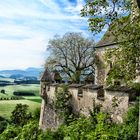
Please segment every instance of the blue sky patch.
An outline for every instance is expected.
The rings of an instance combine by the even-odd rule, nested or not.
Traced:
[[[93,37],[92,33],[89,32],[88,29],[87,19],[80,16],[80,11],[85,3],[85,0],[28,0],[0,0],[0,7],[1,10],[0,15],[0,51],[0,69],[25,69],[28,67],[39,67],[43,66],[46,58],[45,53],[48,41],[53,38],[55,34],[63,35],[67,32],[82,32],[86,36]]]

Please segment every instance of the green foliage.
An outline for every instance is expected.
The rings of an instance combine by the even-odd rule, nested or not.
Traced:
[[[56,99],[54,103],[55,108],[58,113],[59,117],[64,119],[65,123],[67,123],[71,120],[73,116],[72,112],[72,108],[70,104],[71,95],[70,94],[68,90],[68,86],[66,85],[62,85],[59,89],[58,87],[58,91],[56,93]]]
[[[110,125],[108,121],[107,120],[109,119],[107,114],[101,112],[97,114],[96,119],[97,119],[97,123],[94,131],[91,131],[87,136],[87,140],[100,140],[98,139],[102,140],[106,140],[113,139],[116,137],[110,133],[109,130]]]
[[[112,99],[112,106],[114,109],[119,106],[120,102],[116,96],[115,95]]]
[[[80,118],[76,120],[71,123],[70,124],[69,126],[65,126],[63,129],[64,136],[64,140],[84,140],[86,139],[86,135],[92,130],[93,126],[89,118],[84,117],[80,117]]]
[[[100,112],[98,112],[94,117],[94,119],[91,117],[84,117],[82,116],[79,118],[70,123],[68,126],[64,125],[59,128],[58,130],[60,135],[57,136],[60,137],[62,138],[60,139],[69,140],[98,140],[100,139],[105,140],[114,139],[117,137],[110,132],[111,123],[110,123],[108,114]],[[92,120],[96,120],[96,123],[92,122],[94,121]]]
[[[131,107],[127,113],[126,118],[125,116],[124,122],[122,126],[122,127],[118,133],[118,134],[122,140],[136,140],[138,135],[138,126],[139,110],[139,104],[137,100],[137,104],[136,102],[135,106]]]
[[[112,84],[114,79],[116,80],[120,80],[127,84],[129,84],[134,80],[138,73],[140,68],[140,59],[139,55],[140,51],[140,33],[139,35],[140,29],[140,10],[139,10],[137,5],[136,0],[131,1],[129,0],[124,1],[116,0],[96,0],[94,1],[87,1],[86,5],[84,7],[81,12],[82,16],[88,16],[89,18],[89,26],[91,31],[95,33],[100,33],[104,28],[108,26],[109,27],[108,32],[108,41],[112,43],[113,42],[118,42],[119,44],[118,43],[119,48],[107,50],[106,56],[108,64],[108,65],[112,64],[111,70],[109,72],[107,79],[107,84]],[[111,40],[109,39],[112,38]]]
[[[20,140],[38,140],[38,135],[42,132],[38,129],[39,125],[38,127],[38,121],[33,120],[33,121],[28,122],[28,124],[24,125],[21,132],[18,136],[17,139]]]
[[[96,117],[99,112],[100,112],[101,107],[100,103],[99,105],[96,105],[95,100],[94,98],[93,101],[93,109],[92,110],[88,110],[90,111],[91,121],[93,125],[94,129],[97,123],[97,117]]]
[[[41,112],[40,108],[36,108],[34,111],[32,117],[33,115],[33,119],[38,120],[40,119],[40,110]]]
[[[124,1],[120,0],[95,0],[93,1],[87,1],[86,5],[85,5],[81,11],[81,15],[89,18],[88,23],[89,21],[89,27],[92,32],[96,33],[100,33],[105,27],[110,25],[112,22],[113,21],[123,16],[128,14],[130,11],[130,2],[132,1],[128,0]]]
[[[9,125],[0,135],[0,140],[14,140],[12,139],[19,140],[137,140],[138,124],[139,108],[138,101],[135,105],[130,108],[126,115],[122,124],[118,124],[112,123],[111,119],[109,114],[101,112],[99,107],[98,106],[94,106],[93,111],[91,111],[91,116],[87,117],[81,116],[78,118],[66,124],[61,125],[56,131],[47,130],[46,132],[39,130],[38,126],[38,122],[39,121],[34,118],[32,120],[28,121],[28,123],[21,127],[22,126],[16,125]]]
[[[136,92],[137,95],[140,96],[140,83],[133,83],[131,86]]]
[[[13,125],[9,125],[1,135],[0,133],[0,140],[12,140],[17,137],[21,130],[21,127]]]
[[[2,88],[1,93],[5,94],[5,90],[3,89]]]
[[[139,112],[139,102],[138,99],[135,105],[135,106],[130,107],[128,113],[127,111],[127,115],[124,120],[125,124],[130,124],[131,122],[138,122]],[[137,124],[138,124],[139,123],[137,123]]]
[[[32,112],[37,108],[41,107],[40,106],[40,103],[35,102],[27,100],[3,100],[1,101],[0,102],[0,116],[1,116],[7,119],[10,119],[11,113],[13,111],[17,104],[21,103],[22,104],[27,104],[29,107],[29,111]]]
[[[38,135],[38,140],[59,140],[59,137],[55,136],[55,132],[51,131],[52,130],[47,130],[47,131],[43,133],[43,132],[39,134],[41,135]]]
[[[6,129],[9,123],[10,122],[6,119],[0,116],[0,134]]]
[[[33,118],[32,117],[31,113],[28,113],[28,106],[27,105],[17,104],[17,105],[13,111],[11,117],[11,122],[14,124],[22,126],[28,122],[29,120],[29,119]]]
[[[105,55],[107,59],[108,65],[112,59],[112,67],[109,73],[108,79],[107,80],[111,82],[112,80],[113,79],[118,80],[116,79],[122,80],[123,79],[126,84],[129,84],[134,80],[138,73],[140,68],[140,60],[139,56],[140,50],[140,45],[139,47],[140,42],[139,40],[140,36],[139,31],[140,33],[140,11],[137,17],[132,19],[132,16],[130,16],[117,20],[112,27],[113,33],[116,38],[115,41],[120,43],[118,44],[119,48],[113,49],[108,49]]]
[[[40,85],[38,84],[26,84],[22,85],[10,85],[2,87],[0,87],[0,91],[3,90],[5,90],[5,94],[0,94],[0,101],[1,99],[0,106],[0,116],[5,117],[7,119],[9,119],[12,111],[13,111],[16,105],[20,103],[29,105],[29,109],[32,113],[36,108],[40,107],[41,100],[42,100],[40,96],[39,95],[39,91]],[[35,93],[36,96],[24,96],[20,97],[18,96],[14,96],[13,93],[15,91],[24,92],[29,93],[27,92],[31,93]]]

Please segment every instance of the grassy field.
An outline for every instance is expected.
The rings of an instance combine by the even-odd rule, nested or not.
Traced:
[[[1,101],[0,102],[0,116],[5,117],[3,118],[9,119],[11,115],[11,113],[14,109],[16,105],[17,104],[21,103],[22,104],[27,104],[29,107],[29,111],[32,112],[37,108],[41,108],[40,107],[41,104],[33,101],[25,100],[3,100]]]
[[[24,84],[20,85],[12,85],[1,87],[0,88],[0,92],[3,88],[4,89],[6,94],[9,95],[13,95],[13,93],[14,91],[19,92],[19,91],[30,92],[34,93],[36,96],[39,96],[40,86],[39,84]]]
[[[3,81],[14,82],[14,79],[10,78],[4,78],[0,77],[0,81]]]
[[[11,113],[15,107],[15,106],[17,106],[15,105],[20,103],[29,105],[29,109],[31,112],[37,108],[40,107],[41,103],[41,99],[42,100],[39,94],[40,90],[40,85],[36,84],[26,84],[28,85],[22,84],[24,85],[12,85],[1,87],[0,86],[0,91],[4,89],[5,90],[5,94],[1,93],[0,94],[0,98],[4,98],[4,100],[0,100],[0,116],[7,118],[9,118],[11,114]],[[23,96],[22,95],[23,99],[17,100],[7,100],[5,99],[9,99],[14,96],[13,93],[14,92],[16,91],[17,92],[26,92],[33,93],[36,95],[34,96]]]

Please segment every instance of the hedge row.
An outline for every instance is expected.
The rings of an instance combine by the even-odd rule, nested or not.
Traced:
[[[16,100],[25,99],[23,97],[1,97],[0,100]]]
[[[35,94],[30,92],[22,92],[18,91],[20,92],[13,92],[13,95],[20,96],[35,96]]]

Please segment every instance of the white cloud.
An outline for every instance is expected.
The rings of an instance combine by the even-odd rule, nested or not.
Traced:
[[[60,20],[77,19],[85,19],[78,15],[68,15],[64,13],[61,12],[60,8],[56,3],[51,0],[38,0],[41,2],[46,6],[46,11],[40,9],[35,7],[36,6],[31,7],[30,4],[26,3],[25,4],[23,3],[17,2],[17,0],[16,1],[15,5],[12,1],[5,1],[0,4],[0,10],[1,8],[0,17],[1,17],[13,19],[24,18],[37,18],[49,20]],[[74,9],[79,10],[77,9],[81,7],[81,4],[78,4],[77,7],[74,7],[70,9],[68,7],[68,9],[73,11],[70,11],[74,14]],[[63,8],[62,6],[61,8]]]
[[[67,0],[59,0],[66,6],[64,7],[54,0],[19,0],[5,0],[0,2],[0,10],[1,8],[0,17],[0,69],[24,68],[26,68],[30,66],[34,66],[38,67],[42,65],[45,60],[45,56],[44,56],[48,40],[52,38],[56,33],[61,35],[67,32],[83,32],[86,36],[90,34],[83,28],[87,27],[87,23],[85,18],[80,17],[79,13],[85,0],[78,0],[76,5],[74,5]]]
[[[84,1],[80,0],[77,0],[77,5],[76,6],[70,5],[64,9],[67,11],[68,11],[72,13],[74,13],[78,14],[76,13],[80,14],[80,12],[84,4]]]

